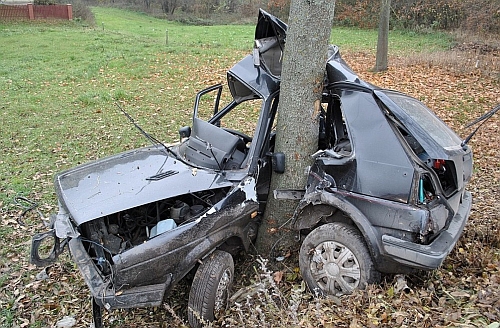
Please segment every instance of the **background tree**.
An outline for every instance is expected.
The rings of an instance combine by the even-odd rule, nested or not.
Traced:
[[[286,224],[292,214],[297,203],[294,201],[274,199],[272,191],[276,189],[304,189],[306,181],[305,168],[312,163],[311,155],[317,150],[319,126],[318,115],[320,111],[321,97],[326,66],[327,51],[333,22],[335,1],[329,0],[291,0],[286,45],[284,50],[281,80],[280,102],[278,108],[276,149],[286,154],[286,171],[282,174],[273,174],[269,199],[263,222],[260,228],[257,246],[261,254],[265,257],[275,257],[278,253],[271,255],[270,251],[287,251],[294,243],[293,235],[286,229]]]
[[[164,13],[167,14],[173,14],[175,10],[177,7],[177,0],[162,0],[161,2],[161,6]]]
[[[382,0],[381,3],[380,14],[380,18],[378,32],[378,36],[376,56],[376,61],[375,66],[373,70],[378,72],[387,70],[388,66],[388,44],[389,24],[390,16],[391,0]]]

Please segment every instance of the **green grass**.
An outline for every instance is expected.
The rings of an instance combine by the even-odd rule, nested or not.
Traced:
[[[0,202],[7,206],[17,194],[37,198],[52,197],[51,176],[56,172],[83,162],[144,144],[145,140],[130,125],[114,104],[115,99],[121,101],[126,109],[149,131],[165,142],[176,141],[178,127],[188,124],[195,93],[206,86],[219,82],[224,83],[226,70],[252,50],[254,25],[204,26],[189,26],[150,17],[143,14],[116,9],[95,7],[96,26],[89,28],[77,22],[30,22],[12,23],[0,22],[0,87],[1,145],[4,155],[0,160]],[[391,35],[391,51],[408,52],[427,50],[431,46],[445,48],[450,41],[440,34],[414,34],[394,31]],[[343,51],[375,51],[377,33],[373,30],[335,28],[332,32],[332,43],[338,44]]]
[[[414,53],[427,52],[431,52],[439,50],[448,50],[452,42],[450,35],[443,32],[422,33],[418,33],[410,31],[398,30],[394,30],[389,32],[389,53],[392,54],[406,55]],[[341,50],[358,51],[365,51],[375,52],[377,44],[378,32],[375,30],[367,30],[355,28],[335,27],[332,31],[330,42],[339,46]]]
[[[1,167],[2,195],[0,199],[6,204],[17,194],[28,196],[35,191],[40,198],[51,194],[51,180],[46,176],[42,179],[33,179],[37,175],[52,174],[62,169],[90,160],[144,144],[145,140],[130,125],[114,104],[115,99],[123,102],[125,107],[145,128],[166,142],[176,141],[178,127],[188,124],[194,95],[201,88],[217,82],[225,83],[225,71],[251,50],[255,26],[247,25],[213,26],[189,26],[150,17],[143,14],[116,9],[95,7],[96,27],[89,28],[76,22],[51,23],[38,22],[24,23],[0,23],[0,43],[5,46],[0,47],[0,93],[2,125],[1,144],[4,154],[0,162]],[[332,41],[348,51],[373,51],[376,43],[377,31],[340,28],[332,30]],[[391,35],[391,48],[395,51],[424,51],[430,47],[446,47],[448,40],[439,34],[418,35],[394,31]]]

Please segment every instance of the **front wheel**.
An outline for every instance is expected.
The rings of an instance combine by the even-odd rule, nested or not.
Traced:
[[[355,289],[362,289],[369,283],[380,281],[380,273],[375,269],[370,255],[363,238],[355,227],[340,223],[330,223],[321,226],[312,231],[304,240],[301,247],[299,257],[299,264],[303,278],[311,291],[319,294],[338,296],[351,293]]]
[[[194,277],[189,295],[188,308],[188,321],[193,328],[201,327],[214,320],[218,313],[226,307],[229,297],[229,293],[232,286],[234,271],[234,263],[231,255],[224,251],[216,250],[206,258],[198,268]]]

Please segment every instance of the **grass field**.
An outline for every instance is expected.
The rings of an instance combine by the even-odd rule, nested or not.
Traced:
[[[35,276],[40,270],[28,264],[30,235],[44,229],[36,212],[31,212],[19,222],[18,217],[23,211],[15,197],[24,197],[40,204],[38,210],[46,216],[55,210],[57,205],[52,185],[54,173],[87,161],[146,144],[145,140],[116,107],[115,101],[119,101],[144,129],[166,143],[176,141],[178,128],[189,124],[195,93],[205,87],[217,83],[224,83],[227,69],[252,50],[254,26],[246,25],[216,26],[187,26],[153,18],[141,14],[108,8],[93,8],[97,25],[90,27],[78,22],[44,22],[0,23],[0,145],[3,155],[0,159],[0,202],[1,212],[0,239],[4,243],[0,250],[0,327],[49,327],[65,315],[78,315],[78,326],[87,327],[90,319],[86,298],[87,292],[69,259],[63,256],[62,263],[50,268],[51,283],[36,281]],[[421,34],[393,31],[390,36],[391,56],[396,57],[413,54],[447,50],[454,41],[444,33]],[[358,53],[366,54],[365,58],[372,60],[376,45],[377,31],[337,28],[332,31],[331,41],[352,57]],[[490,105],[490,98],[472,99],[467,102],[481,104],[480,112]],[[382,84],[387,77],[396,86],[399,78],[389,75],[372,75]],[[490,88],[498,90],[498,81]],[[116,321],[114,326],[121,326],[123,321]],[[148,311],[139,313],[151,317]]]
[[[186,26],[127,11],[105,8],[94,8],[97,26],[88,28],[78,23],[27,23],[0,24],[0,58],[0,88],[2,100],[2,147],[6,152],[2,165],[1,180],[9,186],[0,198],[5,204],[15,195],[32,193],[40,183],[32,178],[38,174],[51,176],[54,171],[144,143],[144,139],[132,129],[114,104],[114,100],[125,101],[127,110],[147,129],[166,142],[176,139],[178,128],[188,123],[195,93],[204,87],[219,82],[224,82],[226,70],[252,50],[254,26]],[[391,37],[391,49],[399,54],[447,48],[451,40],[443,34],[418,35],[396,31]],[[332,30],[332,42],[348,50],[374,51],[376,43],[376,31],[342,29]]]

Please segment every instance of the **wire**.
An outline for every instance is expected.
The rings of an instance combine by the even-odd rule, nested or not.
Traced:
[[[95,245],[99,247],[103,250],[109,253],[111,257],[112,255],[113,257],[113,253],[108,249],[101,244],[92,240],[79,236],[80,237],[76,237],[81,240]]]
[[[210,150],[211,153],[217,164],[220,171],[224,170],[223,169],[216,156],[214,152],[213,151],[212,145],[210,143],[206,142],[207,146],[207,149]]]
[[[499,104],[490,111],[465,126],[467,128],[472,126],[480,122],[482,123],[478,126],[476,128],[471,134],[464,139],[461,145],[462,147],[465,146],[476,133],[486,122],[491,117],[500,110],[500,104]]]
[[[39,204],[26,198],[21,196],[18,196],[14,198],[14,202],[15,204],[23,209],[23,211],[18,217],[16,220],[19,225],[25,226],[25,224],[22,220],[23,217],[29,212],[35,209],[37,209],[37,212],[40,216],[43,222],[47,221],[41,212],[36,208],[38,208]],[[24,202],[28,204],[28,206],[21,204],[21,202]]]
[[[115,101],[116,106],[120,109],[120,110],[129,120],[141,133],[144,136],[155,145],[155,146],[160,145],[165,149],[167,153],[171,154],[175,158],[182,161],[177,155],[175,152],[174,152],[168,147],[160,141],[154,137],[149,134],[137,124],[133,118],[123,109],[117,101]]]

